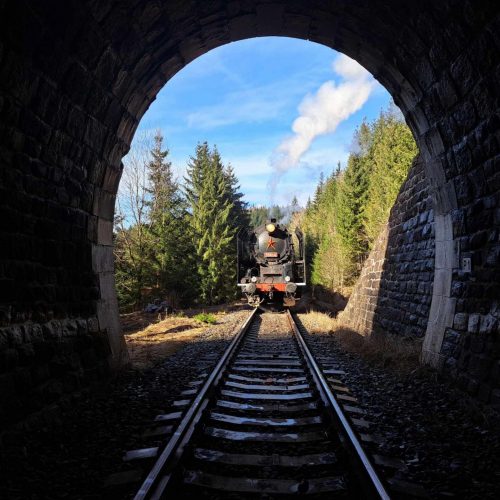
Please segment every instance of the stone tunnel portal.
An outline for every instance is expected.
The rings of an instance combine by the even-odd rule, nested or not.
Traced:
[[[108,367],[125,363],[127,355],[120,329],[113,273],[112,227],[114,203],[122,168],[121,163],[141,117],[167,80],[196,57],[222,44],[255,36],[280,35],[307,39],[341,51],[361,63],[386,87],[403,113],[417,141],[433,205],[435,224],[435,264],[433,293],[424,344],[424,360],[435,365],[447,363],[454,373],[474,380],[472,391],[481,391],[486,399],[499,400],[498,309],[500,266],[499,228],[500,224],[500,127],[498,82],[500,78],[500,5],[493,1],[398,2],[377,0],[368,2],[277,0],[161,2],[154,0],[39,2],[24,0],[0,1],[0,156],[1,160],[0,279],[0,343],[2,394],[8,418],[33,412],[89,380],[105,376]],[[442,351],[443,339],[454,344],[454,357]],[[472,259],[470,272],[461,269],[462,258]]]

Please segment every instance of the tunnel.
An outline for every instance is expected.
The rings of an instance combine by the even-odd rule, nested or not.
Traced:
[[[419,148],[421,170],[428,187],[434,218],[435,258],[421,361],[447,370],[485,401],[500,404],[499,318],[500,280],[500,89],[500,5],[494,1],[467,1],[445,0],[440,2],[255,0],[215,1],[104,0],[56,1],[1,0],[0,5],[0,363],[1,419],[10,422],[37,411],[89,383],[103,379],[128,361],[121,329],[113,273],[113,213],[123,163],[139,121],[165,83],[191,61],[215,47],[256,36],[287,36],[313,41],[342,52],[362,64],[390,93],[412,131]]]

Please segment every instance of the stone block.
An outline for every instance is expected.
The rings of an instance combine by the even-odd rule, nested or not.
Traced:
[[[112,246],[113,243],[112,240],[113,223],[112,220],[106,220],[100,217],[99,216],[97,223],[97,243],[100,245],[105,245]]]
[[[450,214],[445,215],[439,214],[441,213],[436,213],[434,221],[435,221],[434,228],[435,226],[435,236],[436,242],[441,241],[446,241],[453,240],[453,220]]]
[[[7,348],[9,345],[9,336],[6,330],[4,329],[0,329],[0,351]]]
[[[279,4],[261,4],[256,7],[257,17],[257,24],[259,33],[263,35],[275,34],[279,34],[283,31],[284,25],[284,6]]]
[[[87,331],[90,333],[95,333],[99,332],[99,325],[97,317],[92,317],[87,320]]]
[[[29,337],[30,342],[35,343],[44,341],[44,338],[42,329],[41,325],[35,323],[30,324]]]
[[[459,313],[455,315],[453,323],[453,327],[457,330],[462,331],[467,331],[468,327],[468,315],[465,313]]]
[[[92,250],[92,254],[93,270],[98,273],[105,272],[110,273],[114,272],[114,262],[113,247],[109,246],[97,245],[93,245]]]
[[[467,330],[471,333],[476,333],[479,331],[479,327],[481,319],[481,315],[477,314],[471,314],[470,316],[469,314],[468,326]]]
[[[452,240],[436,241],[435,248],[435,267],[438,269],[451,269],[454,265],[457,259],[455,255],[455,250],[454,245]],[[434,261],[430,261],[434,264]]]
[[[488,315],[482,316],[481,317],[479,331],[482,334],[488,334],[494,331],[496,328],[498,324],[498,320],[493,315],[489,314]]]
[[[60,339],[63,335],[62,330],[62,326],[59,320],[53,320],[42,325],[42,331],[45,339],[48,340]]]
[[[96,188],[94,192],[93,199],[93,214],[106,220],[112,220],[114,216],[114,212],[116,195],[106,191]]]
[[[73,337],[78,335],[78,326],[76,320],[72,319],[64,321],[61,322],[61,335],[63,338],[66,337]]]
[[[11,322],[12,314],[12,306],[8,305],[0,305],[0,325],[7,325]],[[2,245],[4,244],[3,242]]]
[[[15,325],[10,327],[6,329],[9,340],[9,344],[12,346],[18,346],[22,344],[23,342],[23,332],[20,326],[19,325]]]

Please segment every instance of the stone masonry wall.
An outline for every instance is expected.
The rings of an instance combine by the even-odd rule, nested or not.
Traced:
[[[388,222],[379,235],[369,256],[364,265],[361,275],[345,310],[338,316],[341,320],[363,335],[368,335],[374,330],[400,335],[423,337],[425,333],[432,295],[432,287],[434,276],[434,240],[433,213],[423,163],[417,158],[414,162],[397,198]]]
[[[364,264],[360,275],[344,310],[338,314],[338,318],[342,323],[363,336],[370,336],[373,330],[373,323],[375,311],[377,304],[377,298],[379,294],[382,274],[385,258],[387,244],[388,228],[387,223],[382,229],[374,244],[373,248]]]
[[[30,322],[0,328],[0,406],[0,428],[46,409],[66,395],[78,390],[90,383],[101,379],[108,374],[110,350],[107,336],[98,329],[97,318],[85,320],[81,319],[52,320],[41,324]]]

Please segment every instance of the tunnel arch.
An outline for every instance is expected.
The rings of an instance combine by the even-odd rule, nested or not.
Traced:
[[[127,151],[140,119],[167,80],[196,57],[220,45],[256,36],[288,36],[317,42],[347,54],[368,69],[393,96],[417,140],[434,201],[436,252],[433,297],[424,346],[424,360],[438,366],[446,361],[456,373],[474,370],[479,365],[490,373],[496,360],[497,303],[500,266],[498,245],[499,207],[499,92],[496,84],[500,75],[500,8],[496,1],[390,2],[264,0],[166,2],[126,0],[43,2],[3,0],[0,4],[0,125],[3,197],[2,258],[2,323],[9,348],[26,341],[64,337],[69,332],[84,336],[89,344],[95,336],[109,341],[110,353],[103,346],[101,355],[116,366],[126,362],[127,355],[120,329],[113,274],[112,225],[115,199],[122,169],[121,160]],[[441,351],[446,334],[457,343],[455,361]],[[481,331],[486,335],[482,352],[471,353],[468,346]],[[458,261],[465,255],[472,259],[472,273],[461,272]],[[84,361],[80,372],[105,370],[102,363],[87,369]],[[485,377],[489,396],[494,393],[494,383]]]
[[[136,104],[139,115],[124,115],[118,129],[125,132],[120,138],[128,145],[143,113],[166,82],[181,69],[202,54],[221,45],[256,36],[286,35],[319,43],[344,53],[357,60],[378,79],[392,95],[397,105],[401,108],[414,135],[425,161],[427,176],[433,192],[435,216],[437,267],[433,298],[423,356],[426,362],[437,365],[445,328],[452,326],[455,302],[451,296],[451,276],[456,263],[453,246],[451,212],[457,208],[456,197],[453,184],[446,181],[444,169],[444,148],[437,124],[432,125],[421,102],[426,90],[435,85],[435,69],[427,58],[415,65],[407,61],[409,52],[403,50],[412,47],[411,55],[416,58],[425,52],[425,43],[417,32],[421,19],[412,27],[408,26],[402,31],[406,44],[397,56],[406,61],[402,72],[399,68],[397,57],[391,60],[384,56],[383,48],[388,47],[390,38],[385,40],[375,33],[359,33],[359,27],[366,27],[358,18],[353,27],[351,19],[345,20],[346,12],[331,14],[322,9],[310,12],[305,16],[292,12],[288,14],[284,4],[274,3],[257,5],[254,9],[228,20],[228,25],[221,24],[220,19],[213,16],[208,23],[200,23],[200,29],[179,37],[175,53],[164,53],[161,44],[156,57],[150,57],[149,64],[154,70],[141,75],[145,92],[144,101]],[[394,15],[393,9],[387,8],[379,12],[381,24]],[[113,300],[113,290],[109,286],[101,290],[101,297],[108,296]],[[380,46],[363,43],[363,37],[379,41]],[[453,260],[441,259],[442,255],[453,256]],[[372,16],[372,10],[365,10],[365,15]],[[108,223],[107,242],[111,236]],[[113,194],[104,191],[106,199]]]

